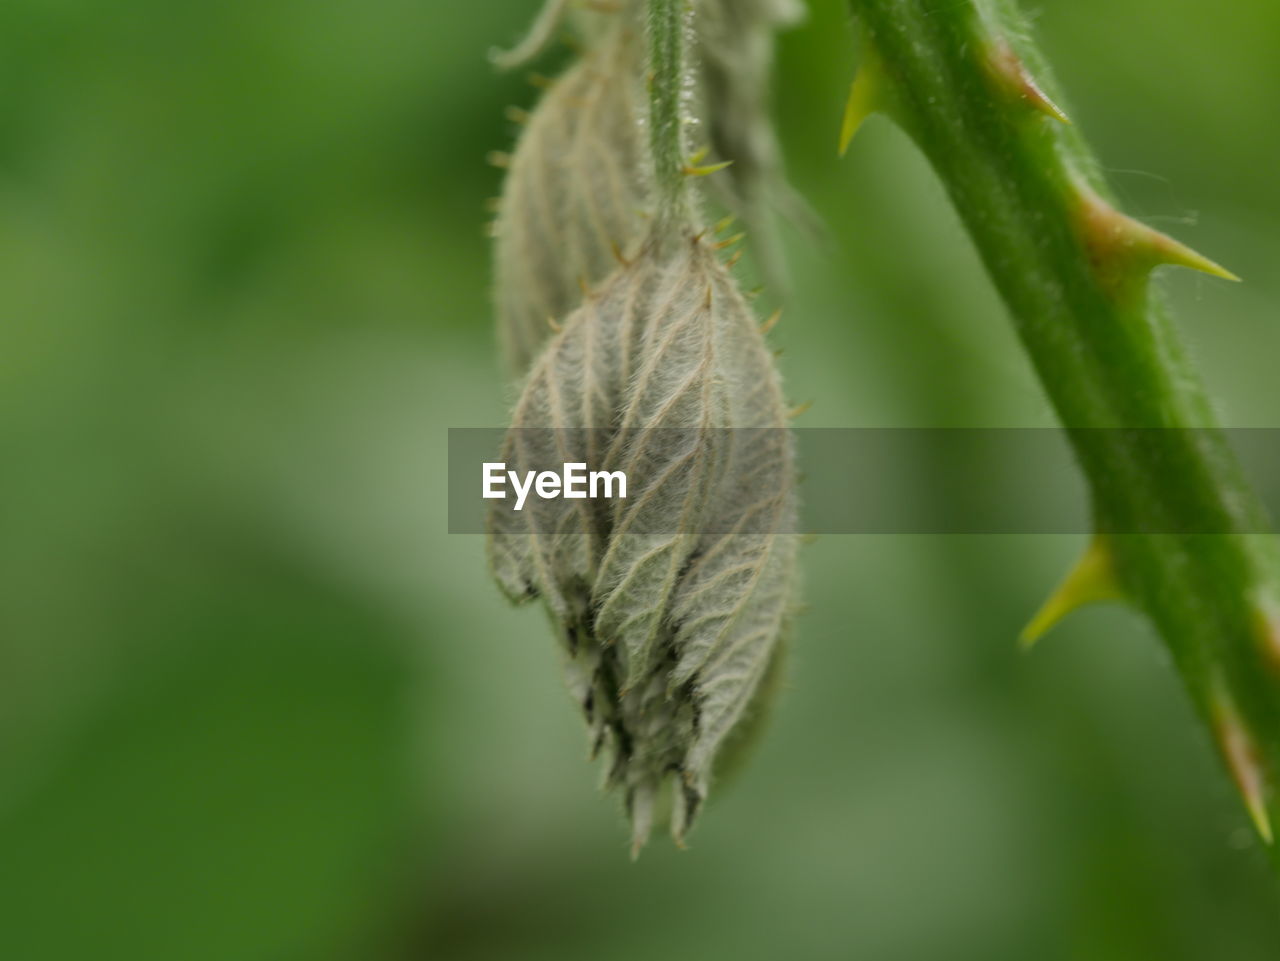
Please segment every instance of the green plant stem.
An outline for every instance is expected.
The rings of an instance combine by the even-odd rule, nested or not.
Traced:
[[[689,207],[683,129],[683,95],[686,73],[684,47],[684,19],[687,0],[649,0],[648,11],[649,55],[650,140],[656,213],[654,236],[662,237],[689,220]]]
[[[1266,534],[1263,512],[1236,464],[1147,275],[1158,262],[1190,262],[1191,253],[1119,214],[1076,127],[1056,121],[1030,91],[1036,86],[1058,102],[1048,72],[1011,4],[925,0],[849,0],[866,38],[876,106],[898,121],[928,157],[954,203],[1001,295],[1088,479],[1096,521],[1119,592],[1153,619],[1262,836],[1268,840],[1276,809],[1275,773],[1280,770],[1280,631],[1275,544]]]

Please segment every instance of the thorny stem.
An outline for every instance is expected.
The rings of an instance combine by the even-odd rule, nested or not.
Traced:
[[[1147,275],[1159,263],[1179,264],[1230,277],[1222,268],[1118,211],[1077,128],[1064,122],[1045,63],[1028,40],[1014,5],[1004,0],[849,0],[867,41],[868,54],[852,91],[844,140],[870,111],[884,110],[910,134],[940,176],[1005,302],[1088,479],[1099,534],[1081,566],[1069,577],[1035,628],[1082,602],[1118,594],[1145,612],[1156,624],[1260,835],[1267,843],[1280,806],[1280,580],[1273,538],[1248,532],[1266,529],[1258,501],[1245,483]]]
[[[686,162],[683,129],[683,95],[686,72],[684,48],[685,14],[687,0],[648,0],[649,66],[648,82],[650,99],[649,129],[656,211],[654,236],[661,237],[684,225],[689,216],[687,179],[684,168]]]

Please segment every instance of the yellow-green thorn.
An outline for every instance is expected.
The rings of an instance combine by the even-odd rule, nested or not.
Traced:
[[[1213,276],[1232,281],[1241,280],[1237,275],[1171,237],[1120,212],[1085,184],[1077,183],[1079,232],[1096,277],[1105,289],[1114,290],[1144,279],[1149,271],[1160,265],[1176,265],[1198,270]]]
[[[1023,96],[1038,110],[1048,116],[1066,125],[1071,125],[1072,121],[1058,105],[1048,97],[1031,76],[1024,72],[1023,76],[1024,88]]]
[[[728,160],[712,164],[702,165],[697,164],[692,157],[682,168],[682,173],[688,176],[706,176],[724,169],[731,165],[734,161]]]
[[[883,108],[885,75],[882,61],[872,50],[868,50],[863,63],[859,68],[851,85],[843,116],[838,150],[839,156],[844,156],[851,141],[867,117]]]
[[[1035,81],[1020,58],[1004,38],[999,38],[988,48],[987,65],[996,83],[1038,111],[1064,124],[1070,125],[1071,121],[1064,111],[1054,103]]]
[[[1080,559],[1020,634],[1019,643],[1025,649],[1030,647],[1065,616],[1078,608],[1091,603],[1122,599],[1124,594],[1117,576],[1112,552],[1105,538],[1096,535]]]
[[[1219,690],[1211,702],[1213,722],[1219,745],[1233,780],[1244,802],[1247,811],[1258,834],[1267,845],[1273,844],[1273,833],[1266,804],[1265,777],[1260,751],[1228,695]]]
[[[786,415],[788,419],[794,419],[799,417],[808,411],[813,405],[813,400],[807,400],[797,405],[789,410]]]
[[[1233,272],[1178,241],[1158,231],[1147,228],[1154,234],[1153,243],[1156,251],[1160,256],[1158,263],[1187,267],[1233,282],[1241,282],[1241,278]]]
[[[1269,816],[1261,797],[1246,798],[1246,807],[1255,828],[1265,844],[1269,846],[1273,844],[1273,836]]]
[[[1257,606],[1254,613],[1254,629],[1259,650],[1267,664],[1275,671],[1280,671],[1280,604],[1264,599]]]

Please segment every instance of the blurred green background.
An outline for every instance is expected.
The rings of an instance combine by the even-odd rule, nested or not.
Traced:
[[[807,596],[784,698],[751,766],[719,795],[683,854],[660,840],[632,865],[618,809],[600,797],[543,617],[505,606],[486,574],[480,537],[445,534],[446,427],[502,425],[507,401],[491,335],[483,203],[500,181],[481,158],[512,140],[501,108],[534,99],[522,77],[493,74],[485,51],[515,39],[534,12],[533,0],[161,3],[156,0],[4,0],[0,15],[0,958],[197,961],[622,958],[1135,959],[1242,961],[1280,955],[1280,901],[1263,857],[1150,629],[1128,611],[1100,607],[1074,616],[1030,657],[1017,654],[1012,638],[1082,545],[1082,537],[825,537],[805,552]],[[808,20],[781,40],[777,114],[794,181],[830,228],[825,243],[787,233],[795,290],[776,335],[792,396],[816,402],[804,426],[1042,426],[1053,421],[1003,311],[932,175],[898,130],[876,118],[840,163],[833,148],[854,51],[840,0],[814,0]],[[1174,273],[1166,279],[1179,321],[1230,425],[1279,427],[1280,188],[1277,184],[1280,6],[1261,0],[1218,8],[1191,0],[1040,0],[1036,31],[1128,209],[1240,272],[1243,286]]]

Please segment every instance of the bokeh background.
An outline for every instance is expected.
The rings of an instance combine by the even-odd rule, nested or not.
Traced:
[[[1150,629],[1119,607],[1083,611],[1028,657],[1014,650],[1016,632],[1081,547],[1083,537],[824,537],[806,551],[807,599],[780,708],[751,765],[720,793],[685,853],[656,842],[632,865],[618,809],[598,796],[576,713],[561,688],[553,642],[539,612],[508,609],[486,576],[480,537],[446,535],[446,428],[502,425],[509,394],[498,373],[489,310],[484,204],[500,180],[482,158],[512,140],[502,107],[534,100],[522,76],[495,76],[484,55],[519,36],[534,0],[162,3],[157,0],[6,0],[0,7],[0,956],[8,961],[366,961],[619,958],[1132,959],[1250,961],[1280,954],[1277,885]],[[1053,420],[990,285],[929,170],[897,129],[872,119],[842,163],[833,149],[854,52],[840,0],[813,0],[808,20],[781,39],[776,112],[794,181],[829,228],[823,241],[787,232],[794,290],[776,337],[792,396],[815,402],[804,426],[1049,426]],[[1175,313],[1230,425],[1279,427],[1280,189],[1277,185],[1280,6],[1261,0],[1218,8],[1191,0],[1039,0],[1035,28],[1128,209],[1231,266],[1245,285],[1170,274]]]

